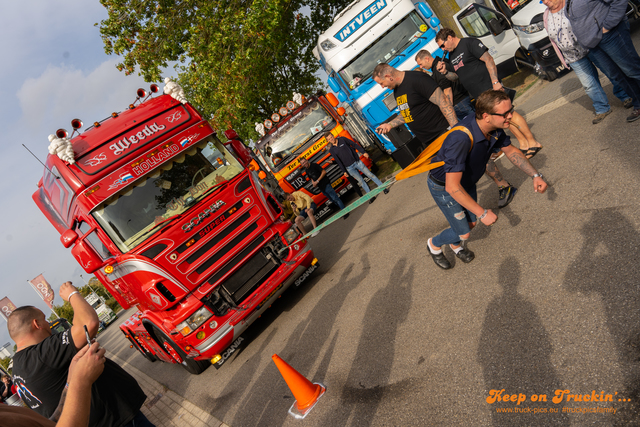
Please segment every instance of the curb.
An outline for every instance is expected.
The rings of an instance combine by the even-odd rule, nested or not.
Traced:
[[[229,426],[164,386],[113,353],[107,351],[108,357],[115,362],[136,379],[138,383],[148,397],[140,410],[156,427],[229,427]]]

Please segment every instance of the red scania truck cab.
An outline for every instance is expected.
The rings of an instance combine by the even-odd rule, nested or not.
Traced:
[[[147,359],[178,363],[196,375],[212,363],[222,364],[230,349],[238,348],[241,333],[292,284],[299,285],[318,265],[306,240],[287,246],[299,237],[296,226],[280,220],[281,207],[272,194],[265,190],[248,166],[252,160],[250,152],[231,129],[224,133],[228,140],[222,143],[208,122],[184,99],[165,95],[149,98],[144,90],[138,90],[139,102],[70,138],[60,129],[52,141],[43,176],[32,198],[61,235],[61,241],[87,273],[93,273],[125,309],[135,305],[140,310],[120,328]],[[74,129],[82,125],[79,120],[73,120]]]

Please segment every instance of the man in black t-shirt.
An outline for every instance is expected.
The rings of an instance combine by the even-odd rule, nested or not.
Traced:
[[[373,72],[373,79],[384,88],[392,89],[401,114],[389,122],[381,124],[376,130],[378,133],[385,134],[393,128],[406,123],[412,132],[420,141],[423,149],[439,136],[446,131],[449,126],[454,126],[458,121],[451,102],[436,83],[433,78],[419,71],[400,71],[385,63],[381,63],[376,66]]]
[[[444,28],[436,34],[436,42],[440,48],[448,53],[448,58],[439,63],[437,69],[450,80],[459,80],[473,99],[477,99],[480,94],[488,90],[505,90],[499,79],[496,65],[486,46],[478,39],[472,37],[459,39],[451,29]],[[521,151],[529,159],[536,155],[542,148],[541,144],[536,141],[527,123],[519,113],[514,112],[509,129],[519,141]]]
[[[310,162],[305,158],[301,158],[299,162],[301,166],[307,173],[311,181],[313,186],[319,188],[322,193],[341,210],[345,208],[345,206],[333,188],[329,180],[326,176],[326,170],[316,163],[314,162]],[[343,218],[347,218],[350,214],[346,214]]]
[[[73,327],[53,336],[44,314],[39,309],[29,306],[21,307],[13,311],[7,320],[8,332],[17,345],[17,352],[14,356],[13,376],[22,400],[32,409],[46,417],[52,417],[57,407],[66,384],[69,366],[75,354],[87,344],[84,329],[85,324],[92,339],[97,333],[99,322],[96,312],[84,299],[70,282],[65,282],[59,290],[62,299],[69,302],[74,310]],[[104,371],[92,386],[90,421],[91,427],[120,427],[133,425],[133,420],[138,425],[151,425],[140,411],[146,397],[136,380],[108,358],[105,363]]]
[[[470,95],[458,80],[452,81],[448,79],[441,73],[437,71],[437,65],[442,60],[438,57],[434,58],[429,51],[423,49],[419,51],[415,58],[417,64],[424,70],[429,72],[443,92],[452,102],[458,120],[462,120],[468,115],[475,111],[471,103]]]

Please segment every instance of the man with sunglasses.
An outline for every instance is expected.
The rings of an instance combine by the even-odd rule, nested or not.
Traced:
[[[452,265],[442,252],[443,245],[449,245],[459,259],[468,264],[476,255],[462,244],[470,237],[470,231],[479,220],[489,227],[497,220],[497,216],[489,209],[485,209],[477,203],[477,195],[476,184],[485,172],[485,167],[492,153],[502,150],[512,163],[532,178],[535,192],[542,193],[546,191],[547,185],[542,176],[529,162],[520,150],[512,146],[504,130],[508,128],[513,114],[513,107],[509,97],[504,91],[490,90],[481,94],[477,99],[475,116],[471,114],[456,125],[467,129],[452,131],[445,139],[440,149],[433,159],[431,163],[444,162],[444,165],[432,170],[427,180],[430,193],[447,220],[450,227],[434,237],[428,239],[427,246],[434,261],[441,269],[450,269]]]
[[[449,53],[448,58],[439,63],[437,69],[450,80],[459,80],[469,93],[472,99],[476,99],[483,92],[487,90],[505,90],[498,78],[496,65],[486,46],[478,39],[470,37],[459,39],[450,28],[443,28],[436,34],[436,42],[442,50]],[[542,148],[541,144],[537,142],[524,118],[519,113],[514,112],[512,123],[510,130],[517,139],[520,145],[520,149],[525,155],[529,159],[536,155]]]

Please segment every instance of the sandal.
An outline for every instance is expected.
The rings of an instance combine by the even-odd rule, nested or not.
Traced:
[[[530,159],[534,157],[543,147],[539,146],[541,147],[532,147],[526,150],[521,150],[527,159]]]

